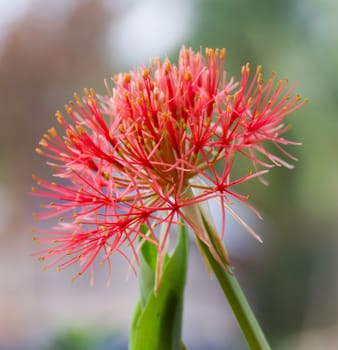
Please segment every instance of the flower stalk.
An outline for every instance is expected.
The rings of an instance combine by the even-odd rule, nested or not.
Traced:
[[[208,248],[203,242],[199,242],[205,258],[210,266],[218,281],[220,286],[230,305],[245,338],[251,350],[269,350],[271,349],[265,336],[248,302],[231,268],[225,269],[218,263]],[[210,234],[212,229],[201,213],[206,231]],[[200,240],[197,236],[196,240]]]
[[[255,350],[269,350],[271,349],[259,324],[240,286],[232,270],[228,256],[223,243],[220,239],[213,224],[213,220],[210,214],[202,208],[201,204],[196,204],[185,208],[185,215],[194,223],[197,230],[204,233],[194,234],[198,246],[206,264],[208,269],[214,273],[224,294],[228,301],[236,318],[250,349]],[[193,196],[193,192],[189,189],[188,195]],[[205,236],[205,241],[200,238]]]

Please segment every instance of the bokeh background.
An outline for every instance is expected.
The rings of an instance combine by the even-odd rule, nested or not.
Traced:
[[[251,193],[252,203],[264,215],[264,222],[259,222],[243,208],[237,208],[264,238],[264,244],[260,245],[230,221],[226,238],[235,268],[241,283],[274,349],[284,350],[338,349],[338,281],[337,277],[338,219],[338,2],[334,0],[237,0],[134,0],[0,0],[0,349],[47,349],[127,349],[128,329],[138,292],[137,279],[132,274],[127,279],[128,267],[120,257],[113,258],[113,281],[110,289],[105,286],[106,272],[97,271],[95,285],[92,289],[86,276],[71,284],[69,279],[75,271],[41,271],[41,265],[29,255],[37,249],[31,238],[30,227],[36,225],[30,214],[39,207],[39,202],[29,196],[32,173],[50,176],[44,161],[33,151],[46,129],[55,125],[54,112],[71,98],[73,91],[81,92],[83,87],[94,87],[98,93],[105,93],[103,79],[142,63],[147,64],[152,56],[171,57],[175,62],[179,48],[183,43],[198,50],[202,47],[227,47],[226,69],[238,79],[241,66],[249,61],[253,67],[261,63],[266,77],[275,69],[279,78],[289,77],[290,81],[298,81],[298,92],[310,99],[309,103],[290,118],[289,138],[302,142],[303,146],[291,150],[299,159],[295,170],[275,169],[267,176],[271,186],[265,187],[256,180],[244,185],[243,190]],[[190,349],[231,350],[247,349],[242,336],[215,280],[209,277],[192,243],[191,248],[184,320],[184,340]]]

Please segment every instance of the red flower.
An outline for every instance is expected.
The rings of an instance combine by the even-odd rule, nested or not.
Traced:
[[[97,97],[93,90],[86,90],[82,101],[75,93],[75,101],[66,106],[69,122],[57,111],[57,119],[65,133],[61,138],[54,128],[50,129],[40,142],[37,152],[51,160],[47,163],[55,169],[56,184],[33,176],[38,185],[31,193],[53,200],[44,206],[48,210],[36,216],[40,219],[59,217],[60,223],[48,232],[37,231],[41,237],[38,242],[49,244],[50,248],[39,252],[41,260],[52,260],[47,266],[56,264],[62,269],[77,261],[83,264],[78,276],[85,272],[100,254],[103,262],[108,262],[112,252],[119,252],[130,261],[124,247],[131,248],[136,262],[139,240],[150,240],[157,246],[160,258],[164,255],[171,225],[181,219],[209,246],[214,256],[222,263],[229,263],[225,249],[215,250],[203,229],[195,209],[202,203],[214,198],[219,198],[223,211],[221,215],[224,229],[226,209],[242,224],[246,224],[231,210],[229,198],[234,197],[246,203],[246,197],[232,191],[234,185],[265,173],[267,168],[276,165],[292,166],[266,149],[265,142],[270,141],[289,158],[294,158],[281,148],[290,142],[282,137],[287,128],[283,123],[284,118],[304,104],[298,95],[292,95],[293,87],[289,88],[286,80],[274,84],[274,74],[265,84],[262,79],[259,66],[251,81],[249,64],[243,66],[241,79],[238,83],[228,77],[223,69],[225,50],[207,49],[205,57],[184,47],[180,51],[178,66],[172,65],[169,60],[154,59],[149,67],[139,67],[129,73],[119,74],[113,78],[114,86],[106,96]],[[264,169],[255,173],[249,172],[240,179],[232,179],[232,170],[236,154],[244,155]],[[141,229],[144,224],[148,227],[150,234],[144,235]],[[160,234],[154,231],[159,224],[162,228]],[[254,233],[247,225],[249,232]]]

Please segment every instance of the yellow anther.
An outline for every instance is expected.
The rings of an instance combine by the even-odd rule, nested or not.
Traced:
[[[143,101],[143,97],[137,97],[136,99],[136,103],[139,105],[141,105]]]
[[[39,143],[40,146],[47,148],[48,146],[48,144],[46,140],[45,139],[41,139]]]
[[[76,101],[80,101],[79,95],[75,92],[73,94],[74,98]]]
[[[57,121],[61,124],[63,124],[64,120],[64,119],[61,113],[59,112],[61,111],[57,111],[55,115],[57,119]]]
[[[36,188],[34,187],[32,187],[31,190],[31,192],[36,192]]]
[[[86,97],[90,97],[90,94],[88,88],[84,88],[84,92],[86,96]]]
[[[222,50],[221,48],[220,54],[220,58],[223,59],[224,59],[226,54],[226,50],[224,47]]]
[[[165,74],[168,74],[171,69],[171,65],[169,61],[167,60],[164,65],[164,70]]]
[[[125,73],[123,77],[124,83],[129,84],[131,81],[131,75],[129,73]]]
[[[66,111],[69,115],[71,115],[73,114],[73,109],[67,104],[66,103],[64,107]]]
[[[39,155],[43,155],[43,151],[39,148],[35,148],[35,152],[39,154]]]
[[[32,174],[32,180],[34,180],[34,182],[37,178],[38,177],[34,174]]]
[[[85,132],[85,130],[82,125],[77,125],[76,127],[80,135],[84,134]]]
[[[205,54],[207,58],[208,57],[209,58],[214,56],[214,50],[210,48],[206,48],[205,50]]]
[[[143,78],[146,79],[148,78],[150,74],[150,70],[148,69],[144,69],[142,73]]]
[[[37,245],[40,245],[41,243],[41,241],[35,237],[33,239]]]
[[[54,137],[58,136],[57,135],[57,133],[54,127],[49,129],[48,130],[49,135],[53,136]]]
[[[276,89],[279,89],[283,82],[282,80],[279,80],[276,85]]]
[[[191,81],[192,77],[192,75],[190,71],[186,71],[184,75],[184,79],[187,81]]]

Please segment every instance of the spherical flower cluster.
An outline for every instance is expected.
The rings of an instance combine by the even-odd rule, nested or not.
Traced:
[[[55,265],[62,269],[76,262],[82,265],[78,277],[92,266],[95,259],[109,263],[112,252],[119,252],[131,263],[138,260],[138,245],[147,240],[155,244],[161,257],[165,253],[170,229],[174,223],[184,224],[190,227],[202,242],[209,246],[214,256],[218,258],[219,252],[215,250],[191,209],[211,199],[218,199],[222,209],[221,217],[224,231],[225,213],[226,209],[245,225],[231,208],[230,199],[235,198],[246,203],[247,198],[233,191],[233,186],[262,174],[275,165],[291,166],[266,148],[266,142],[270,140],[286,157],[293,158],[282,147],[292,143],[281,136],[289,129],[283,122],[284,118],[302,106],[305,101],[293,94],[294,86],[289,87],[287,79],[275,83],[275,75],[264,83],[259,66],[251,77],[249,64],[243,65],[240,81],[229,78],[223,68],[224,64],[225,50],[206,49],[205,56],[182,46],[177,67],[168,60],[154,59],[149,67],[138,67],[128,73],[116,75],[113,79],[113,88],[108,88],[107,96],[97,96],[93,90],[85,90],[85,96],[81,99],[75,93],[75,101],[65,106],[67,118],[57,111],[56,116],[63,132],[52,128],[42,137],[37,153],[49,158],[48,164],[54,169],[55,182],[47,181],[34,175],[37,186],[31,190],[34,195],[48,199],[44,212],[35,215],[39,219],[59,218],[58,224],[50,230],[37,230],[36,241],[50,246],[39,252],[40,259],[48,261],[47,266]],[[245,155],[254,165],[255,172],[249,171],[241,178],[233,179],[232,169],[237,154]],[[145,226],[149,229],[146,235],[141,228]],[[133,259],[124,249],[132,250]],[[154,228],[161,225],[160,233]]]

